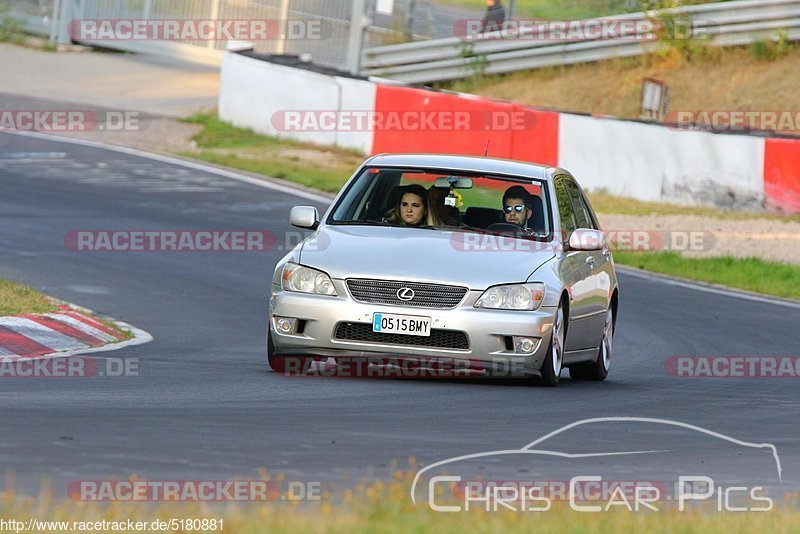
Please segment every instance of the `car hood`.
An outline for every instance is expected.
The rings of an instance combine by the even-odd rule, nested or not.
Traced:
[[[463,285],[476,290],[502,283],[524,282],[541,265],[555,255],[552,244],[471,232],[452,232],[417,228],[325,225],[304,243],[300,257],[301,264],[323,270],[333,278],[366,278],[436,282]]]

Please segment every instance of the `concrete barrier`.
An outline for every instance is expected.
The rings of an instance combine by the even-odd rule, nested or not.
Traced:
[[[800,211],[800,140],[767,138],[751,135],[693,131],[612,118],[580,115],[538,109],[476,96],[408,87],[373,79],[357,79],[332,72],[317,72],[229,52],[223,61],[219,117],[239,127],[248,127],[259,133],[318,144],[352,148],[366,155],[385,152],[411,152],[472,154],[499,157],[563,167],[573,173],[585,187],[635,199],[692,205],[700,204],[737,209],[777,209],[792,213]],[[356,114],[367,122],[351,121]]]

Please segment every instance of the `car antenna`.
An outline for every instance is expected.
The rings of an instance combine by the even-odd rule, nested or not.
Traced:
[[[490,137],[488,140],[487,138],[487,143],[484,155],[484,157],[486,157],[488,156],[488,152],[491,140]]]

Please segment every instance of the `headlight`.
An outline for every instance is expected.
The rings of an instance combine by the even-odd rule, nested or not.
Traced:
[[[513,310],[537,310],[543,300],[545,288],[543,283],[531,283],[495,286],[486,290],[476,302],[475,307],[479,308]]]
[[[282,274],[282,288],[287,291],[315,294],[324,295],[337,296],[334,286],[329,276],[324,272],[290,262],[284,266]]]

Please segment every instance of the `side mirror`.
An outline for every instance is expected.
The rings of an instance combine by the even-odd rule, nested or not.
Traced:
[[[319,225],[319,217],[317,209],[312,206],[296,206],[291,209],[289,220],[291,225],[301,228],[315,230]]]
[[[598,230],[584,228],[580,228],[573,231],[570,237],[568,244],[569,250],[586,251],[591,251],[602,250],[606,244],[604,233]]]

